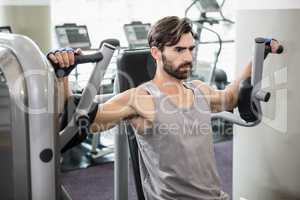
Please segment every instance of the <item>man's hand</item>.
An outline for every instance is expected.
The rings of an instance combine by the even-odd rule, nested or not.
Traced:
[[[278,53],[278,51],[280,47],[281,46],[277,40],[273,39],[272,39],[270,43],[271,53]]]
[[[59,77],[61,77],[68,76],[71,72],[75,66],[75,55],[81,55],[82,53],[81,49],[78,49],[74,50],[70,48],[63,48],[58,50],[50,51],[47,55],[47,57],[53,66],[55,70],[56,75]],[[62,68],[63,70],[63,71],[61,70]]]
[[[283,46],[279,44],[279,42],[275,39],[265,39],[265,51],[264,58],[266,58],[267,57],[269,53],[275,53],[279,54],[283,52]]]
[[[52,62],[62,68],[66,68],[72,65],[74,65],[74,60],[75,55],[81,55],[82,53],[81,49],[77,49],[75,50],[68,48],[63,48],[65,49],[60,49],[53,51],[52,51],[47,54],[47,58]]]

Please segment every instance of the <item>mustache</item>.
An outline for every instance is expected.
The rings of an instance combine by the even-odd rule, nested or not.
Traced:
[[[178,68],[178,69],[183,68],[193,68],[192,62],[186,62],[181,64],[180,64]]]

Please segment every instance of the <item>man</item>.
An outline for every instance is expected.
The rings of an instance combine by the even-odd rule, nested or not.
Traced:
[[[188,77],[192,69],[192,52],[195,47],[191,24],[189,20],[173,16],[163,18],[153,25],[148,35],[148,40],[151,53],[156,62],[157,68],[154,78],[148,82],[119,94],[107,102],[98,106],[97,113],[90,129],[95,132],[111,128],[122,120],[128,120],[135,129],[140,152],[141,178],[146,200],[169,200],[173,199],[188,200],[210,199],[219,200],[229,199],[228,195],[220,190],[220,182],[215,162],[210,120],[210,113],[225,110],[231,110],[236,106],[239,86],[240,82],[251,75],[251,63],[245,66],[238,78],[229,85],[223,91],[216,90],[199,80],[184,82]],[[48,59],[62,67],[68,67],[74,63],[74,55],[78,52],[59,51],[48,55]],[[67,78],[60,79],[66,90],[68,87]]]

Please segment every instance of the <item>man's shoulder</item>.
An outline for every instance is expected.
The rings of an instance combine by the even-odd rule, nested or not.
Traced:
[[[150,95],[147,89],[147,85],[150,84],[150,81],[143,83],[136,87],[135,90],[138,95]]]
[[[213,91],[211,91],[212,89],[208,84],[200,80],[193,80],[189,82],[191,83],[204,94],[209,94]]]
[[[148,83],[149,82],[144,82],[146,83],[143,83],[135,87],[130,88],[124,91],[123,93],[134,94],[132,93],[137,94],[146,94],[147,92],[146,86]]]
[[[154,101],[153,97],[148,91],[145,85],[148,83],[146,82],[132,89],[132,91],[134,91],[133,101],[131,101],[131,106],[136,110],[140,117],[144,118],[145,119],[153,119],[152,112],[153,114],[154,106]]]
[[[206,84],[206,83],[200,80],[193,80],[188,82],[191,83],[195,85],[196,86],[201,86]]]

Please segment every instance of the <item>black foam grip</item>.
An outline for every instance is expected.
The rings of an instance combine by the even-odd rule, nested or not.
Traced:
[[[93,54],[87,55],[75,55],[75,59],[74,63],[76,64],[70,66],[67,68],[62,68],[58,66],[60,65],[55,64],[55,73],[57,76],[58,77],[63,77],[68,76],[75,67],[79,64],[89,63],[98,62],[102,60],[103,58],[103,56],[101,52],[98,52]]]
[[[102,60],[103,58],[103,56],[101,52],[95,52],[97,53],[86,55],[76,55],[75,58],[75,65],[80,64],[87,63],[98,62]]]
[[[255,105],[252,101],[251,98],[253,87],[251,84],[251,77],[249,77],[241,82],[239,90],[238,103],[238,108],[241,118],[247,122],[253,122],[257,120],[258,119],[255,113],[256,113],[257,110]]]

